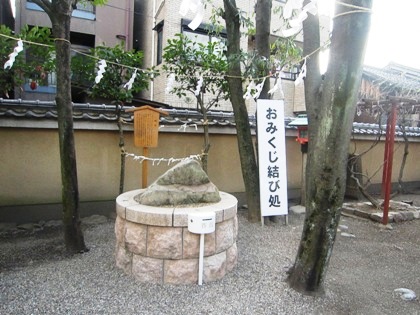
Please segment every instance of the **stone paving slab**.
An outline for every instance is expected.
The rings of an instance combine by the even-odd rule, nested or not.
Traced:
[[[388,215],[388,223],[397,223],[405,221],[408,221],[420,218],[420,207],[414,206],[406,202],[400,201],[391,200]],[[370,202],[347,202],[343,204],[342,213],[348,214],[372,220],[378,222],[382,222],[383,216],[383,210],[375,208]]]
[[[410,194],[408,195],[398,195],[395,199],[390,201],[390,206],[388,214],[388,223],[396,223],[413,220],[420,219],[420,194]],[[366,201],[351,201],[343,203],[342,213],[349,215],[366,219],[378,222],[382,222],[383,216],[383,211],[372,206],[370,202]],[[289,208],[289,212],[296,214],[304,214],[306,210],[304,206],[300,205],[294,205]]]

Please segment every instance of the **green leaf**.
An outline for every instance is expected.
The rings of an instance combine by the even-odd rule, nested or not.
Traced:
[[[163,68],[167,73],[167,77],[171,73],[175,73],[175,79],[177,83],[177,87],[173,89],[178,97],[186,97],[187,93],[197,100],[198,103],[202,101],[204,93],[211,98],[207,100],[207,105],[216,104],[218,100],[216,95],[213,97],[209,95],[222,91],[222,98],[226,95],[227,100],[229,91],[226,84],[224,84],[224,77],[228,68],[228,62],[223,53],[219,53],[220,48],[218,42],[198,43],[180,34],[176,34],[175,38],[168,41],[168,45],[164,50],[163,58],[165,62]],[[203,76],[203,84],[201,89],[199,95],[194,95],[198,81],[201,76]]]
[[[84,87],[92,97],[96,97],[105,98],[118,103],[125,102],[131,102],[135,94],[140,92],[148,87],[151,76],[156,77],[159,73],[154,70],[145,70],[141,69],[144,55],[143,52],[132,50],[126,52],[121,44],[111,48],[103,46],[98,46],[90,52],[98,59],[89,58],[76,55],[72,60],[72,75],[73,83]],[[100,82],[95,85],[95,78],[97,74],[97,60],[105,59],[107,62],[106,70]],[[131,89],[124,88],[124,86],[130,79],[137,68],[137,73]]]

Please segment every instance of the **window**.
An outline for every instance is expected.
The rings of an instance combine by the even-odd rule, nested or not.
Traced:
[[[282,79],[291,80],[295,81],[298,76],[300,72],[300,68],[297,64],[296,66],[291,67],[287,69],[281,71],[281,77]]]
[[[218,32],[211,27],[213,26],[206,24],[202,24],[195,30],[189,29],[188,25],[191,21],[183,19],[181,25],[182,29],[181,30],[183,35],[191,41],[198,44],[202,44],[205,46],[207,46],[209,42],[216,43],[214,53],[217,54],[225,54],[226,48],[226,30],[224,29]]]
[[[227,38],[226,31],[227,30],[223,30],[217,34],[215,30],[212,30],[211,26],[206,24],[202,24],[195,30],[189,29],[188,24],[192,21],[182,19],[181,24],[181,31],[183,35],[187,37],[191,40],[195,42],[200,43],[207,45],[208,42],[221,41],[221,38]]]
[[[157,56],[156,64],[158,65],[162,63],[163,47],[163,30],[164,22],[163,20],[157,24],[153,29],[154,30],[157,32]]]
[[[95,20],[95,6],[89,2],[88,1],[84,1],[82,2],[78,2],[74,8],[72,9],[74,9],[71,16],[83,19],[91,20]],[[26,4],[26,8],[30,10],[40,11],[44,11],[40,7],[31,0],[27,0]]]
[[[76,7],[74,9],[78,10],[83,11],[94,13],[95,13],[95,7],[92,3],[88,2],[77,2]]]

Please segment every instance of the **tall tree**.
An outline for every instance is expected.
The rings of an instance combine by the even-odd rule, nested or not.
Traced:
[[[256,4],[255,15],[256,22],[255,45],[256,52],[259,60],[258,64],[258,72],[260,77],[265,77],[269,71],[268,67],[270,59],[271,52],[270,45],[271,23],[271,18],[272,0],[258,0]],[[264,80],[264,84],[260,93],[259,98],[262,99],[268,99],[269,97],[268,91],[270,90],[270,79]],[[258,151],[258,137],[257,135],[256,144],[256,148]],[[254,116],[258,117],[258,111],[257,109]],[[269,221],[269,216],[264,219]],[[274,217],[270,218],[274,220]],[[258,128],[256,128],[257,133]],[[257,121],[258,124],[258,118]]]
[[[157,73],[150,69],[147,71],[137,70],[142,65],[144,56],[143,52],[133,50],[125,51],[122,43],[114,47],[97,46],[91,50],[91,55],[99,59],[103,59],[108,62],[106,71],[98,84],[91,85],[95,80],[96,74],[97,60],[93,58],[88,58],[84,55],[77,55],[73,57],[71,65],[72,71],[72,84],[88,94],[93,98],[103,98],[108,100],[116,105],[117,123],[119,134],[120,160],[120,173],[119,194],[123,193],[124,189],[125,175],[125,163],[126,157],[123,124],[123,120],[121,116],[122,107],[127,103],[131,103],[133,99],[133,95],[147,88],[150,78]]]
[[[240,32],[240,13],[237,8],[235,0],[224,0],[224,18],[226,23],[227,37],[227,56],[229,63],[229,67],[227,73],[227,79],[231,93],[230,98],[235,118],[242,174],[245,186],[248,208],[248,219],[252,222],[257,222],[260,218],[259,176],[249,123],[248,113],[243,96],[241,65]]]
[[[320,46],[319,21],[318,16],[309,15],[303,24],[304,44],[304,56],[308,56],[307,61],[307,73],[305,83],[305,95],[309,126],[309,143],[306,173],[306,215],[301,239],[295,262],[290,271],[288,280],[292,288],[304,293],[313,294],[321,293],[340,218],[340,211],[344,198],[347,160],[352,124],[355,112],[362,71],[362,66],[370,22],[370,11],[373,0],[344,0],[336,4],[330,51],[329,65],[324,77],[320,73],[318,57]],[[310,1],[305,0],[304,5]]]
[[[167,72],[167,76],[174,75],[176,82],[170,92],[175,94],[180,98],[187,97],[187,92],[196,99],[198,109],[203,116],[203,121],[204,141],[201,162],[204,171],[207,173],[208,155],[211,145],[210,140],[208,118],[208,111],[213,107],[217,107],[220,101],[228,99],[228,87],[224,76],[227,70],[227,60],[223,53],[224,44],[220,41],[210,41],[205,44],[196,42],[181,34],[177,34],[177,39],[169,39],[163,55],[165,62],[163,69]]]
[[[76,0],[32,0],[46,12],[50,19],[52,24],[52,32],[55,41],[56,55],[57,90],[56,101],[58,116],[59,144],[60,150],[62,189],[63,219],[65,245],[68,252],[73,253],[84,252],[88,250],[85,244],[81,224],[79,210],[79,196],[77,174],[76,157],[73,126],[73,108],[71,96],[71,51],[70,32],[72,12],[78,1]],[[95,0],[95,4],[104,1]]]
[[[270,45],[271,24],[271,20],[272,0],[258,0],[256,4],[256,31],[255,38],[256,50],[259,56],[264,60],[269,61],[271,52]],[[260,94],[260,99],[266,99],[269,97],[268,92],[270,88],[270,80],[266,80],[264,84],[263,88]],[[262,69],[260,69],[265,76],[268,72],[266,66],[268,62],[264,63],[259,63],[262,65]]]
[[[249,209],[249,220],[255,222],[260,219],[259,174],[251,134],[246,106],[243,98],[242,77],[251,77],[259,83],[270,74],[273,69],[279,70],[286,66],[294,65],[300,56],[300,51],[292,38],[285,39],[281,38],[270,44],[270,33],[272,0],[258,0],[256,4],[256,29],[250,19],[246,17],[240,9],[236,7],[236,1],[230,0],[225,0],[223,16],[225,20],[227,32],[227,41],[228,47],[227,52],[229,67],[227,79],[231,93],[230,98],[235,117],[242,172]],[[249,35],[255,30],[255,51],[251,53],[243,53],[240,48],[240,29],[241,25],[247,26]],[[269,98],[268,92],[270,87],[270,80],[266,80],[258,98]],[[280,73],[276,72],[276,77],[278,81]],[[246,65],[242,70],[241,63]]]

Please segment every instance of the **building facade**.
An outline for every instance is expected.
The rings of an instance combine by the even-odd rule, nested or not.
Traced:
[[[134,0],[109,0],[104,6],[94,6],[89,2],[79,2],[73,12],[71,26],[71,36],[72,50],[75,55],[79,51],[85,53],[91,48],[98,46],[106,46],[113,47],[118,44],[123,44],[127,50],[133,48],[133,32]],[[37,5],[29,0],[16,0],[16,13],[15,30],[17,35],[25,25],[31,26],[47,27],[51,28],[51,23],[47,14]],[[22,89],[16,89],[15,98],[34,100],[54,100],[56,89],[56,79],[54,74],[49,74],[48,81],[45,85],[40,85],[34,90],[30,88],[29,81],[25,83]]]
[[[212,25],[211,16],[214,9],[223,7],[223,1],[217,0],[207,5],[202,22],[196,30],[189,29],[188,24],[195,17],[191,11],[186,16],[181,16],[180,11],[181,0],[168,1],[162,0],[110,0],[104,5],[95,7],[89,2],[79,2],[73,12],[73,17],[71,27],[71,37],[72,47],[75,54],[79,51],[86,53],[91,48],[101,45],[112,47],[118,44],[123,44],[127,50],[134,49],[143,51],[144,55],[143,68],[155,67],[162,72],[162,54],[168,40],[173,38],[180,33],[201,41],[211,40],[207,28]],[[294,81],[300,68],[294,68],[283,75],[282,85],[284,93],[276,92],[273,97],[275,99],[284,98],[285,104],[285,117],[291,117],[296,113],[305,111],[304,90],[303,85],[295,86]],[[167,104],[174,107],[187,108],[193,109],[197,107],[194,97],[181,98],[165,91],[168,82],[167,73],[163,73],[151,81],[148,89],[140,94],[141,98]],[[16,14],[15,29],[17,34],[26,25],[30,26],[51,27],[50,21],[46,13],[31,0],[16,0]],[[46,82],[35,89],[31,89],[29,79],[22,88],[15,91],[15,98],[19,98],[31,100],[54,100],[56,78],[52,72]],[[284,26],[279,14],[286,1],[273,1],[271,28],[271,41],[279,37],[279,32]],[[254,1],[246,0],[238,0],[237,4],[244,14],[252,19],[255,5]],[[241,39],[241,49],[245,52],[250,52],[254,50],[254,37],[245,35]],[[328,40],[329,35],[329,17],[321,16],[322,41]],[[219,104],[218,109],[225,111],[232,111],[230,101],[223,101]],[[247,100],[248,113],[255,114],[256,106],[255,100]],[[296,36],[296,44],[302,46],[302,33]],[[224,26],[224,21],[219,18],[219,23]],[[274,85],[274,79],[271,79],[271,85]]]
[[[0,0],[0,25],[4,25],[13,30],[14,30],[14,18],[11,5],[10,0]]]
[[[407,126],[416,127],[420,127],[420,106],[418,101],[420,94],[420,70],[409,67],[392,62],[383,68],[378,68],[370,66],[364,66],[362,77],[361,86],[359,92],[359,99],[364,100],[379,101],[385,100],[390,97],[395,97],[403,99],[408,103],[400,107],[397,124],[402,124]],[[361,109],[355,117],[355,122],[361,122],[378,123],[379,115],[383,111],[382,124],[386,124],[386,111],[380,107],[378,102],[376,107],[372,106],[366,110]]]
[[[192,12],[188,12],[186,16],[181,16],[180,11],[181,0],[168,1],[162,0],[136,0],[135,5],[135,10],[138,14],[134,17],[135,37],[135,47],[145,52],[145,67],[149,68],[154,66],[161,70],[163,61],[162,56],[167,40],[173,38],[180,33],[192,38],[196,36],[197,40],[203,42],[211,39],[207,32],[212,26],[212,10],[223,7],[223,1],[219,0],[213,2],[206,7],[201,25],[195,30],[189,29],[188,24],[195,16]],[[293,113],[305,111],[304,90],[302,85],[295,86],[294,82],[298,69],[284,75],[282,83],[285,105],[285,117],[292,117]],[[176,95],[164,92],[168,81],[166,72],[152,82],[149,90],[144,93],[145,98],[169,104],[176,107],[191,108],[196,108],[196,102],[185,99],[180,99]],[[273,1],[271,25],[271,40],[274,41],[279,35],[279,30],[284,27],[282,20],[278,16],[286,1]],[[235,4],[251,19],[255,10],[255,1],[239,0]],[[254,36],[242,35],[240,43],[242,51],[249,52],[254,51]],[[328,40],[329,18],[322,15],[322,41]],[[256,105],[255,100],[248,100],[247,105],[249,113],[255,113]],[[232,111],[230,102],[221,102],[219,109],[227,111]],[[301,32],[296,38],[297,44],[301,46],[303,39]],[[273,95],[274,99],[284,98],[282,93],[278,92]],[[217,23],[226,24],[220,17]],[[271,85],[274,86],[274,79],[271,79]],[[144,31],[136,33],[140,29]]]

